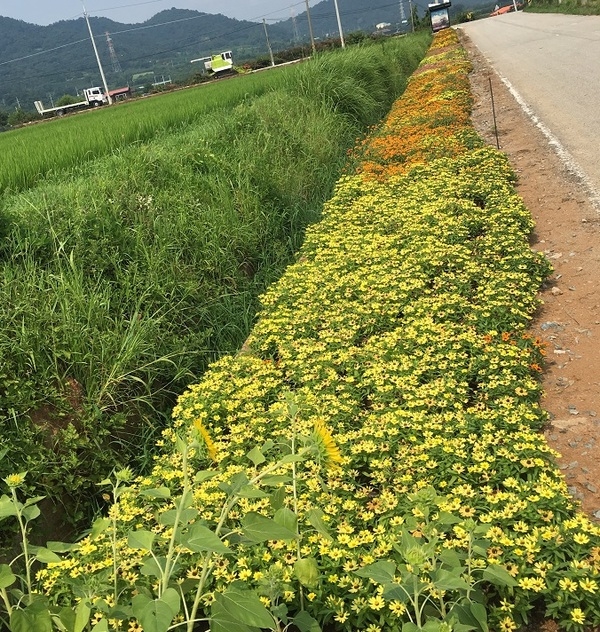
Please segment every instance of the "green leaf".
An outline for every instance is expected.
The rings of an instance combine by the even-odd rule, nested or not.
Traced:
[[[249,483],[249,479],[244,472],[239,472],[233,476],[230,481],[231,494],[237,494],[239,490],[245,487]]]
[[[518,585],[517,581],[509,574],[505,567],[495,564],[491,564],[483,572],[483,578],[493,584],[499,586],[504,586],[513,587]]]
[[[402,632],[420,632],[420,628],[415,624],[411,622],[405,622],[402,626]]]
[[[471,603],[470,607],[472,614],[479,624],[479,629],[483,632],[488,632],[489,629],[487,623],[487,611],[484,605],[479,603]]]
[[[104,618],[102,620],[93,627],[94,632],[108,632],[108,620]]]
[[[249,453],[248,451],[247,457],[252,461],[255,466],[257,466],[266,461],[266,459],[261,449],[256,445]]]
[[[298,530],[298,519],[296,515],[293,511],[286,507],[282,507],[275,512],[274,517],[274,521],[279,525],[297,534]]]
[[[18,514],[17,509],[12,499],[5,495],[0,498],[0,519],[12,516],[17,516]]]
[[[178,592],[174,588],[170,587],[165,590],[161,596],[161,600],[168,604],[172,611],[174,616],[179,612],[180,604],[180,596]]]
[[[320,574],[318,568],[317,562],[315,558],[310,557],[308,558],[301,558],[296,561],[294,565],[294,573],[299,582],[306,587],[311,588],[317,585]]]
[[[27,498],[23,506],[28,507],[38,503],[46,498],[46,496],[37,496],[35,497]]]
[[[488,631],[486,620],[487,616],[484,605],[473,602],[470,602],[466,604],[458,604],[453,607],[449,614],[457,617],[459,622],[465,626],[469,626],[471,630],[476,630],[480,632],[486,632]],[[482,627],[478,617],[481,617],[481,609],[483,609],[484,623],[484,627]]]
[[[326,524],[322,518],[324,514],[322,510],[315,508],[308,511],[306,515],[309,522],[316,530],[320,534],[328,539],[332,539]]]
[[[453,568],[462,568],[462,562],[461,558],[455,550],[449,549],[445,549],[438,555],[442,563]]]
[[[132,598],[132,606],[133,614],[136,619],[140,620],[143,613],[146,607],[150,604],[152,600],[147,595],[143,594],[138,594]]]
[[[10,632],[37,632],[34,627],[34,619],[32,615],[27,613],[25,610],[14,609],[10,617]]]
[[[224,608],[232,619],[250,627],[265,628],[272,629],[274,622],[273,617],[262,603],[255,592],[247,590],[243,590],[235,588],[231,588],[220,595],[216,593],[217,602]]]
[[[179,520],[179,524],[184,524],[190,522],[196,518],[198,514],[197,510],[192,508],[188,508],[181,511],[179,517],[176,509],[168,510],[159,515],[159,524],[166,526],[175,526],[176,521]]]
[[[273,520],[255,512],[249,512],[242,520],[242,527],[244,535],[254,542],[261,542],[269,540],[292,540],[296,538],[297,534],[284,526],[280,525]]]
[[[75,624],[76,616],[75,611],[71,607],[65,606],[59,611],[58,616],[60,621],[65,629],[69,632],[73,632],[75,628]]]
[[[292,478],[286,475],[270,475],[265,477],[261,479],[261,483],[265,486],[275,486],[279,485],[283,483],[287,483],[292,481]]]
[[[274,490],[270,497],[269,501],[272,508],[276,511],[284,506],[284,503],[286,495],[285,487],[281,486]]]
[[[133,549],[138,549],[150,551],[152,550],[152,545],[156,537],[156,534],[150,531],[144,530],[139,530],[137,531],[133,531],[128,534],[128,546]]]
[[[75,616],[74,623],[73,632],[82,632],[87,625],[90,617],[91,609],[86,601],[82,600],[78,605],[75,612]]]
[[[26,521],[30,521],[35,519],[40,516],[41,511],[37,505],[31,505],[22,508],[21,512]]]
[[[229,554],[232,552],[212,530],[196,522],[185,534],[181,536],[181,543],[194,552],[211,552],[223,554]]]
[[[288,454],[290,455],[285,455],[280,461],[281,464],[286,464],[290,463],[299,462],[307,458],[303,455],[295,454]]]
[[[93,522],[90,537],[93,540],[106,531],[110,527],[111,523],[110,519],[104,518],[98,518]]]
[[[400,584],[394,583],[385,585],[382,595],[385,599],[390,600],[396,600],[401,602],[406,603],[411,597],[407,589]]]
[[[12,571],[10,566],[6,564],[0,564],[0,589],[4,589],[12,585],[16,579],[16,577]]]
[[[194,483],[201,483],[214,477],[219,473],[215,471],[205,470],[201,471],[197,472],[194,478]]]
[[[173,611],[170,605],[161,598],[152,601],[146,605],[138,619],[143,628],[144,632],[167,632],[172,620],[177,612]]]
[[[154,557],[149,557],[145,559],[143,564],[140,569],[141,573],[146,576],[161,577],[164,572],[166,564],[166,558],[162,556],[158,558],[158,562]]]
[[[50,612],[45,602],[40,601],[35,603],[23,610],[14,609],[10,618],[10,628],[11,632],[52,632],[52,620]]]
[[[51,551],[58,553],[64,553],[76,550],[80,545],[77,543],[67,543],[55,541],[48,541],[45,546]]]
[[[210,632],[261,632],[259,627],[251,627],[233,618],[233,617],[227,610],[225,606],[221,604],[218,599],[211,605],[210,627]]]
[[[57,563],[61,561],[61,558],[55,553],[49,549],[44,547],[32,547],[33,550],[31,551],[35,556],[38,561],[44,563]]]
[[[380,584],[385,584],[392,583],[393,581],[396,570],[396,564],[391,561],[381,560],[363,567],[355,572],[358,576],[371,579]]]
[[[310,616],[306,611],[302,610],[293,618],[293,622],[300,632],[322,632],[321,628],[317,620]]]
[[[440,628],[442,621],[438,619],[429,619],[421,629],[422,632],[440,632]],[[449,629],[449,625],[448,627],[447,629]]]
[[[462,519],[448,512],[442,511],[436,519],[436,523],[443,525],[449,525],[461,523]]]
[[[238,490],[237,495],[243,498],[264,498],[268,497],[268,494],[260,489],[253,485],[246,485]]]
[[[165,499],[170,498],[171,494],[170,489],[166,487],[160,487],[158,488],[146,489],[140,491],[140,495],[143,496],[152,498]]]
[[[469,589],[469,585],[460,575],[462,569],[455,569],[451,571],[440,569],[434,574],[433,581],[436,588],[443,590],[463,590],[465,591]]]

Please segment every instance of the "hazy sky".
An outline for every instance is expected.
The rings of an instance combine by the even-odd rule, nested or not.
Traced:
[[[174,7],[195,10],[207,13],[220,13],[232,18],[262,21],[263,17],[270,21],[290,18],[293,10],[297,15],[306,9],[306,0],[84,0],[85,8],[90,16],[106,17],[120,23],[137,23],[145,21],[160,11]],[[45,25],[62,20],[75,19],[83,15],[83,6],[81,0],[0,0],[0,15],[36,24]],[[313,6],[319,0],[310,0],[309,5]]]

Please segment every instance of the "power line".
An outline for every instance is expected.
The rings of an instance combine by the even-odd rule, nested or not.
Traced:
[[[206,38],[190,40],[175,47],[152,52],[151,54],[128,58],[128,62],[135,62],[172,52],[181,51],[200,44],[206,44],[219,39],[236,35],[253,28],[260,27],[260,23],[246,20],[244,26]],[[145,25],[119,31],[112,31],[113,35],[129,33],[173,24],[201,18],[205,18],[212,14],[202,14],[150,25]],[[0,66],[28,59],[72,46],[87,42],[88,38],[79,40],[3,62],[0,62]],[[397,2],[380,5],[363,10],[345,11],[345,16],[370,12],[374,10],[385,9],[397,6]],[[48,73],[32,75],[25,77],[21,76],[20,80],[29,80],[41,77],[57,76],[65,72],[61,70],[54,73]],[[156,3],[164,0],[145,0],[147,1],[123,6],[118,8]],[[327,13],[317,13],[313,19],[320,20],[331,19],[331,15]],[[90,65],[74,71],[83,73],[91,71],[94,65]],[[306,0],[289,5],[288,9],[305,4]],[[273,11],[266,15],[272,15],[281,11]],[[290,18],[279,20],[287,22]],[[107,11],[113,9],[103,9]]]

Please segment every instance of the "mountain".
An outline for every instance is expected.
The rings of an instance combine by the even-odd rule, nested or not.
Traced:
[[[98,53],[109,88],[144,85],[162,81],[185,80],[203,68],[201,64],[190,64],[190,60],[232,49],[236,65],[257,57],[269,57],[263,23],[232,19],[223,15],[174,8],[157,13],[149,20],[140,24],[124,24],[100,17],[90,17],[89,21]],[[46,26],[40,26],[0,16],[0,109],[9,110],[16,107],[32,111],[34,100],[42,100],[47,106],[66,94],[75,95],[84,88],[101,84],[101,77],[85,19],[65,20]],[[391,23],[391,30],[408,30],[409,0],[338,0],[344,34],[359,31],[372,33],[380,23]],[[307,14],[303,12],[295,17],[266,25],[272,50],[278,51],[303,43],[309,52],[309,24]],[[314,37],[318,39],[339,35],[334,0],[324,0],[309,10]],[[426,13],[426,0],[411,0],[421,17]],[[484,0],[461,0],[461,4],[480,3]],[[401,24],[402,10],[406,21]]]

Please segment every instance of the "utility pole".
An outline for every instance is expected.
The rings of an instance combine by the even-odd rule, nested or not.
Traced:
[[[414,13],[412,4],[412,0],[408,0],[409,2],[409,7],[411,18],[411,22],[412,30],[413,34],[415,32]]]
[[[267,45],[269,51],[271,63],[271,66],[275,66],[275,63],[272,50],[269,39],[268,35],[266,21],[264,17],[263,19],[263,25],[266,39]]]
[[[343,48],[345,48],[345,43],[342,28],[338,4],[337,0],[334,0],[334,3],[337,21],[339,33],[340,34],[341,46]]]
[[[313,54],[316,53],[316,49],[315,44],[313,32],[311,19],[310,15],[309,2],[308,0],[305,0],[306,6],[306,10],[308,21],[309,30],[311,42],[311,45]]]
[[[112,99],[109,93],[108,87],[103,69],[101,63],[97,48],[95,42],[88,15],[86,11],[85,7],[82,2],[82,6],[84,11],[84,17],[86,21],[92,44],[103,83],[104,89],[108,99],[109,104],[112,104]]]

